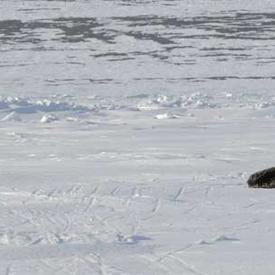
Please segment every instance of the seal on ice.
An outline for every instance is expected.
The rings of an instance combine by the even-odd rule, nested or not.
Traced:
[[[275,167],[274,167],[259,171],[255,173],[250,176],[247,182],[249,187],[258,188],[275,188]]]

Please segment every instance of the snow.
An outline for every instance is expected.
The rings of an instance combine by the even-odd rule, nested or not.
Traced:
[[[58,120],[58,119],[55,115],[51,114],[47,114],[49,115],[43,115],[43,116],[40,121],[42,123],[48,123]]]
[[[48,116],[47,112],[21,114],[22,121],[10,120],[1,123],[1,179],[0,196],[2,220],[0,246],[2,272],[26,274],[42,273],[72,274],[72,270],[86,274],[193,274],[256,274],[273,271],[272,256],[274,203],[272,190],[249,189],[246,184],[247,177],[257,169],[269,166],[272,162],[274,136],[268,135],[274,128],[274,119],[260,116],[264,109],[230,106],[216,108],[191,106],[188,110],[195,116],[181,116],[176,119],[155,119],[155,110],[143,111],[128,108],[118,100],[125,108],[116,110],[102,109],[95,112],[93,108],[83,114],[67,108],[53,112],[61,118],[53,123],[40,123],[41,114]],[[226,106],[226,96],[219,102],[219,106]],[[172,111],[169,107],[163,107],[163,114]],[[225,119],[216,119],[221,114]],[[90,106],[88,100],[84,106]]]
[[[274,78],[274,3],[270,1],[197,1],[96,1],[4,1],[0,3],[0,204],[0,274],[11,275],[58,274],[125,274],[244,275],[275,274],[274,253],[275,208],[274,189],[249,189],[246,182],[250,174],[274,165],[275,111]]]

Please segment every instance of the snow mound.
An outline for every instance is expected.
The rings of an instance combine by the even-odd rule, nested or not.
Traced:
[[[220,242],[228,241],[229,242],[240,242],[240,239],[233,237],[229,237],[225,235],[219,235],[221,236],[217,236],[217,237],[210,240],[201,240],[197,242],[197,244],[202,245],[212,245],[217,243]]]
[[[180,116],[169,113],[163,113],[161,114],[157,114],[155,117],[155,119],[161,120],[164,119],[174,119],[179,117]]]
[[[42,123],[49,123],[55,121],[59,120],[58,119],[57,116],[56,116],[52,114],[47,114],[43,116],[40,121]]]
[[[211,97],[210,96],[199,93],[194,93],[188,96],[182,95],[184,96],[175,96],[159,95],[153,96],[153,97],[146,100],[142,100],[137,106],[137,109],[143,111],[153,110],[157,110],[163,108],[186,108],[184,109],[191,108],[215,108],[219,107],[219,104]]]
[[[89,106],[81,105],[78,104],[65,98],[60,99],[55,97],[47,98],[40,98],[40,99],[29,97],[0,97],[0,109],[13,111],[13,112],[25,114],[34,113],[41,111],[42,112],[57,112],[64,111],[85,112],[91,110]]]

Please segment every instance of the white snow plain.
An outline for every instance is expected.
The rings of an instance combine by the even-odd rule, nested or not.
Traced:
[[[274,4],[270,1],[197,1],[134,1],[96,0],[91,3],[84,1],[1,1],[0,6],[0,216],[0,274],[11,275],[85,274],[188,275],[246,275],[275,274],[275,198],[274,189],[249,189],[245,181],[252,172],[274,165],[275,146],[274,41]]]
[[[197,94],[186,98],[170,99],[165,96],[137,99],[117,99],[116,109],[112,109],[113,103],[101,105],[100,101],[93,105],[89,100],[85,104],[63,99],[47,99],[45,108],[43,100],[2,98],[3,111],[0,132],[1,163],[0,186],[1,219],[0,242],[0,274],[262,274],[272,274],[274,270],[273,259],[274,255],[273,242],[275,205],[273,190],[249,189],[246,184],[247,175],[257,169],[267,167],[273,162],[275,125],[274,120],[275,106],[256,108],[254,104],[238,107],[240,100],[230,96],[207,98]],[[140,105],[149,107],[145,110],[140,110]]]

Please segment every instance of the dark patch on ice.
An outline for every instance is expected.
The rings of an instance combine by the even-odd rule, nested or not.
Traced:
[[[97,18],[89,17],[59,17],[61,18],[49,19],[45,19],[30,21],[26,22],[18,20],[8,20],[0,21],[0,34],[3,34],[0,37],[0,41],[9,43],[8,42],[12,41],[17,42],[29,42],[34,44],[39,43],[44,41],[44,38],[40,37],[41,29],[55,30],[60,32],[51,40],[71,43],[84,42],[89,39],[94,38],[107,43],[112,43],[113,41],[114,35],[107,30],[103,28],[104,24],[98,22]]]
[[[127,57],[127,54],[126,53],[110,52],[109,53],[97,54],[93,55],[93,57]]]
[[[164,44],[164,45],[168,44],[172,44],[175,43],[171,40],[160,35],[161,34],[154,33],[156,34],[150,33],[146,33],[139,31],[131,31],[124,34],[133,37],[138,40],[150,40],[156,42],[160,44]]]
[[[207,35],[203,34],[183,35],[181,37],[192,39],[192,38],[209,39],[212,37],[227,39],[241,39],[262,40],[266,40],[274,38],[274,28],[275,13],[243,13],[233,12],[228,15],[205,16],[185,17],[177,17],[169,16],[165,17],[153,15],[127,16],[125,17],[113,17],[114,20],[122,21],[127,23],[129,27],[158,26],[164,26],[169,29],[177,28],[186,29],[192,29],[190,28],[206,31]],[[162,38],[169,39],[167,36]]]
[[[96,84],[106,84],[114,82],[114,79],[110,78],[100,79],[94,79],[91,78],[87,79],[89,82]]]

